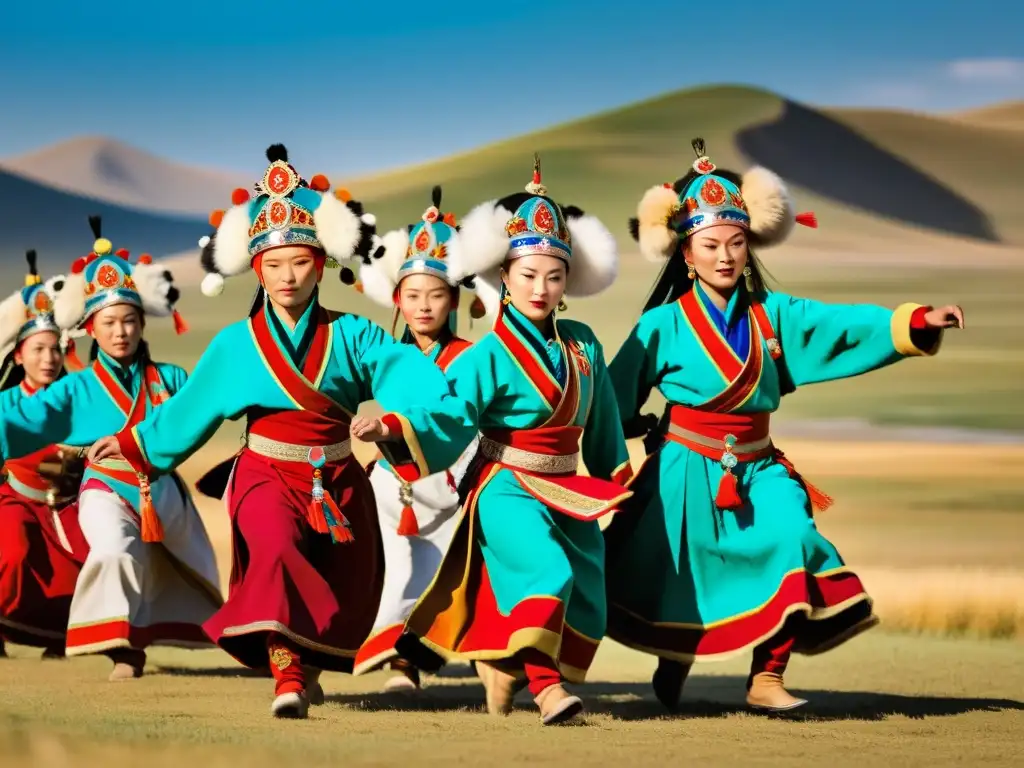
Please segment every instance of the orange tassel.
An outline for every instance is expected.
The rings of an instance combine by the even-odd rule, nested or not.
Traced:
[[[810,228],[818,228],[818,221],[815,214],[811,212],[802,213],[796,214],[795,219],[796,223],[797,223]]]
[[[727,510],[736,510],[742,508],[742,501],[739,495],[738,490],[737,477],[731,472],[726,472],[722,476],[715,499],[715,506],[720,509]]]
[[[83,362],[77,355],[75,341],[69,338],[65,355],[65,367],[70,369],[71,372],[84,370],[86,366]]]
[[[338,507],[329,493],[325,489],[324,496],[324,502],[327,506],[331,514],[326,520],[328,531],[335,543],[343,544],[353,542],[355,538],[351,530],[347,519]]]
[[[185,333],[189,330],[189,327],[181,315],[177,310],[174,310],[172,314],[176,334],[181,335]]]
[[[402,510],[400,523],[396,532],[401,536],[418,536],[420,532],[417,519],[411,506],[405,505]]]
[[[307,520],[313,530],[318,533],[329,533],[329,528],[323,510],[323,504],[319,501],[312,501],[307,508]]]
[[[791,461],[786,457],[782,451],[776,449],[774,459],[782,466],[786,469],[791,478],[800,483],[805,489],[813,508],[822,512],[830,508],[834,503],[834,499],[806,480],[795,468]]]
[[[164,532],[162,525],[153,505],[150,487],[148,479],[145,475],[139,474],[141,528],[142,540],[146,543],[160,543],[164,537]]]

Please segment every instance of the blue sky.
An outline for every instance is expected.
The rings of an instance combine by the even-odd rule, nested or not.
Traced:
[[[0,54],[0,156],[10,156],[80,134],[105,134],[180,162],[241,170],[260,169],[265,145],[283,140],[300,166],[359,173],[426,160],[672,90],[709,83],[742,83],[764,87],[811,104],[897,106],[919,110],[950,110],[1024,96],[1024,2],[976,0],[966,6],[946,0],[864,0],[860,2],[775,2],[683,3],[678,0],[507,2],[406,2],[179,0],[150,6],[145,2],[53,0],[7,4]]]

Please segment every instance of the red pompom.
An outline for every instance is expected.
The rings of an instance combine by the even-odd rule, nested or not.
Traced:
[[[803,213],[799,213],[795,217],[796,224],[797,223],[810,228],[818,228],[818,221],[815,214],[812,212],[807,212]]]
[[[362,294],[365,290],[361,281],[357,280],[354,284],[353,287],[358,293]]]
[[[330,189],[330,183],[327,177],[322,174],[316,174],[310,179],[309,184],[310,189],[320,192],[324,192]]]
[[[344,203],[350,202],[352,200],[352,196],[348,189],[342,188],[335,188],[334,193],[335,197],[340,201]]]
[[[100,257],[94,252],[90,252],[85,258],[85,263],[88,264],[98,259]]]
[[[87,259],[84,257],[80,257],[74,261],[71,267],[71,274],[79,274],[83,272],[87,263]]]
[[[444,223],[452,227],[456,227],[456,218],[454,214],[450,212],[445,213],[443,219]]]
[[[250,198],[249,191],[243,188],[236,188],[232,193],[231,197],[233,205],[241,205],[247,202]]]
[[[219,228],[225,214],[223,210],[218,209],[213,211],[210,215],[208,220],[210,225],[215,229]]]
[[[673,185],[670,183],[667,182],[663,184],[663,187],[667,189],[674,189]]]
[[[478,297],[475,296],[470,308],[470,314],[473,319],[482,319],[486,313],[486,309],[482,300]]]
[[[144,253],[138,258],[137,263],[141,265],[147,265],[152,263],[152,257],[149,253]]]
[[[126,249],[122,248],[115,251],[115,255],[123,259],[128,259],[131,253]]]

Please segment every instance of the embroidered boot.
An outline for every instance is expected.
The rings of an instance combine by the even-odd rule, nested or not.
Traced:
[[[271,713],[275,718],[302,719],[308,718],[309,699],[306,693],[305,679],[300,658],[296,653],[282,643],[279,636],[272,635],[268,645],[268,651],[271,671],[275,680],[275,698],[271,707]]]
[[[540,710],[543,725],[554,725],[567,722],[583,712],[584,708],[583,703],[578,697],[567,692],[561,684],[555,684],[548,687],[533,699]]]
[[[488,713],[494,716],[507,716],[512,711],[514,695],[526,685],[526,678],[525,673],[511,673],[491,662],[485,661],[476,661],[477,672],[485,688]]]
[[[658,666],[652,677],[652,686],[657,699],[669,710],[674,712],[678,707],[684,685],[692,665],[665,658],[659,658]]]
[[[118,648],[107,652],[107,656],[112,660],[114,665],[108,679],[112,682],[120,682],[139,678],[143,676],[146,659],[146,655],[144,651],[128,648]]]

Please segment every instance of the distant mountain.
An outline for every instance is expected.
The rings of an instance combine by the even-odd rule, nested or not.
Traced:
[[[94,198],[128,208],[172,214],[197,215],[206,216],[211,210],[229,205],[232,188],[251,185],[253,180],[242,175],[180,165],[111,139],[100,137],[79,137],[19,156],[0,160],[0,168],[41,184],[69,193]]]

